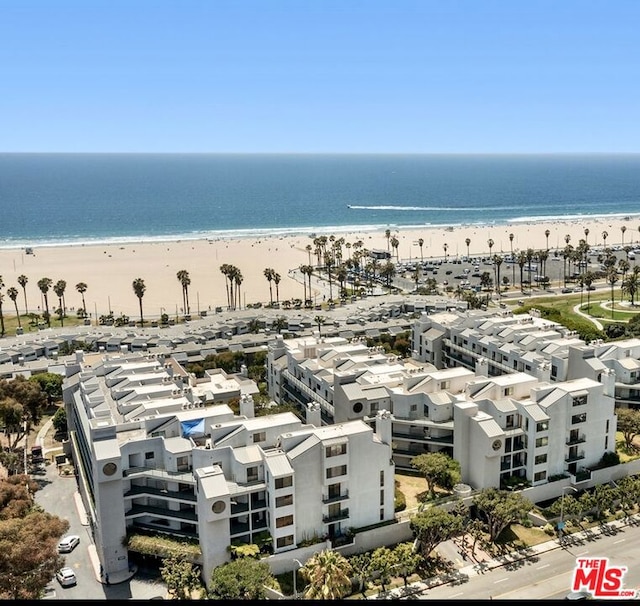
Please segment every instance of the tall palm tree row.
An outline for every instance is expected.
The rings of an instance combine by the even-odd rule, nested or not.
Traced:
[[[88,288],[87,284],[83,282],[78,282],[75,286],[76,291],[81,294],[82,302],[82,317],[88,317],[86,306],[84,295]]]
[[[5,326],[3,312],[2,308],[4,295],[2,294],[1,290],[5,285],[2,276],[0,276],[0,336],[4,336],[5,332]]]
[[[17,303],[18,291],[15,287],[11,287],[6,291],[11,300],[13,301],[16,313],[18,325],[21,329],[21,320],[19,312]]]
[[[265,268],[263,273],[267,280],[269,284],[270,304],[270,306],[273,306],[273,304],[272,281],[274,280],[275,270],[272,268]]]
[[[65,308],[64,295],[66,288],[66,281],[62,280],[58,280],[53,287],[54,292],[58,298],[59,304],[58,310],[57,310],[62,327],[65,313]]]
[[[27,301],[26,286],[28,282],[28,277],[23,274],[19,276],[18,276],[17,280],[20,286],[22,287],[24,296],[25,306],[25,314],[28,314],[28,306]]]

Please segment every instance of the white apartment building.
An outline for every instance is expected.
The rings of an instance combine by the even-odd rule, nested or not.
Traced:
[[[525,372],[513,372],[490,377],[491,360],[481,357],[474,360],[475,371],[460,367],[438,369],[432,364],[411,359],[404,360],[362,347],[362,343],[307,338],[303,340],[281,340],[273,345],[268,354],[268,372],[273,381],[272,397],[304,407],[306,402],[314,402],[328,412],[331,421],[347,421],[360,418],[375,426],[375,414],[382,409],[392,412],[391,426],[394,459],[398,469],[410,469],[412,458],[422,453],[440,451],[450,455],[461,463],[463,480],[475,488],[498,487],[515,477],[538,485],[557,475],[575,475],[598,463],[605,452],[615,450],[614,373],[604,369],[598,380],[586,378],[554,383]]]
[[[137,354],[83,356],[79,353],[75,362],[69,365],[63,388],[72,455],[78,471],[79,489],[90,519],[97,552],[106,573],[127,570],[129,563],[124,540],[129,533],[150,532],[198,541],[202,554],[203,577],[207,580],[213,567],[230,560],[229,545],[267,541],[275,553],[294,548],[302,541],[316,537],[338,539],[351,529],[394,520],[394,467],[391,455],[390,414],[380,410],[376,432],[361,419],[320,428],[320,409],[313,405],[307,413],[318,425],[303,423],[292,412],[255,418],[252,397],[256,389],[255,382],[216,371],[197,381],[173,360]],[[238,400],[241,414],[236,416],[228,404]]]

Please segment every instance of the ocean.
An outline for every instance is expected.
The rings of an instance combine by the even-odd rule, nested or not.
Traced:
[[[427,226],[481,225],[604,217],[640,216],[640,155],[451,155],[145,154],[4,154],[0,154],[0,248],[15,248],[29,246],[178,240],[288,234],[333,233]]]

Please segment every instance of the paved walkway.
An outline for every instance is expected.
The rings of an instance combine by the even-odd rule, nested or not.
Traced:
[[[460,568],[454,573],[442,575],[413,583],[405,587],[395,588],[386,592],[371,596],[367,599],[406,599],[420,595],[432,587],[459,582],[464,579],[486,573],[494,569],[507,566],[552,550],[579,544],[592,540],[602,534],[611,534],[628,525],[640,525],[640,514],[636,514],[627,518],[610,522],[588,530],[571,534],[566,536],[562,545],[557,538],[506,555],[472,564]]]

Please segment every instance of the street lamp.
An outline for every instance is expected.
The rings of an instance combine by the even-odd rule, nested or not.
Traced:
[[[296,564],[297,564],[297,568],[294,568],[293,573],[293,583],[294,595],[294,599],[298,599],[297,586],[297,579],[296,581],[297,573],[298,569],[303,567],[303,565],[299,560],[294,558],[292,561]]]
[[[562,539],[564,535],[564,521],[563,517],[564,507],[564,498],[566,489],[570,489],[574,491],[574,492],[578,492],[577,489],[571,486],[566,486],[562,488],[560,519],[558,524],[559,536],[559,540],[562,544]]]

